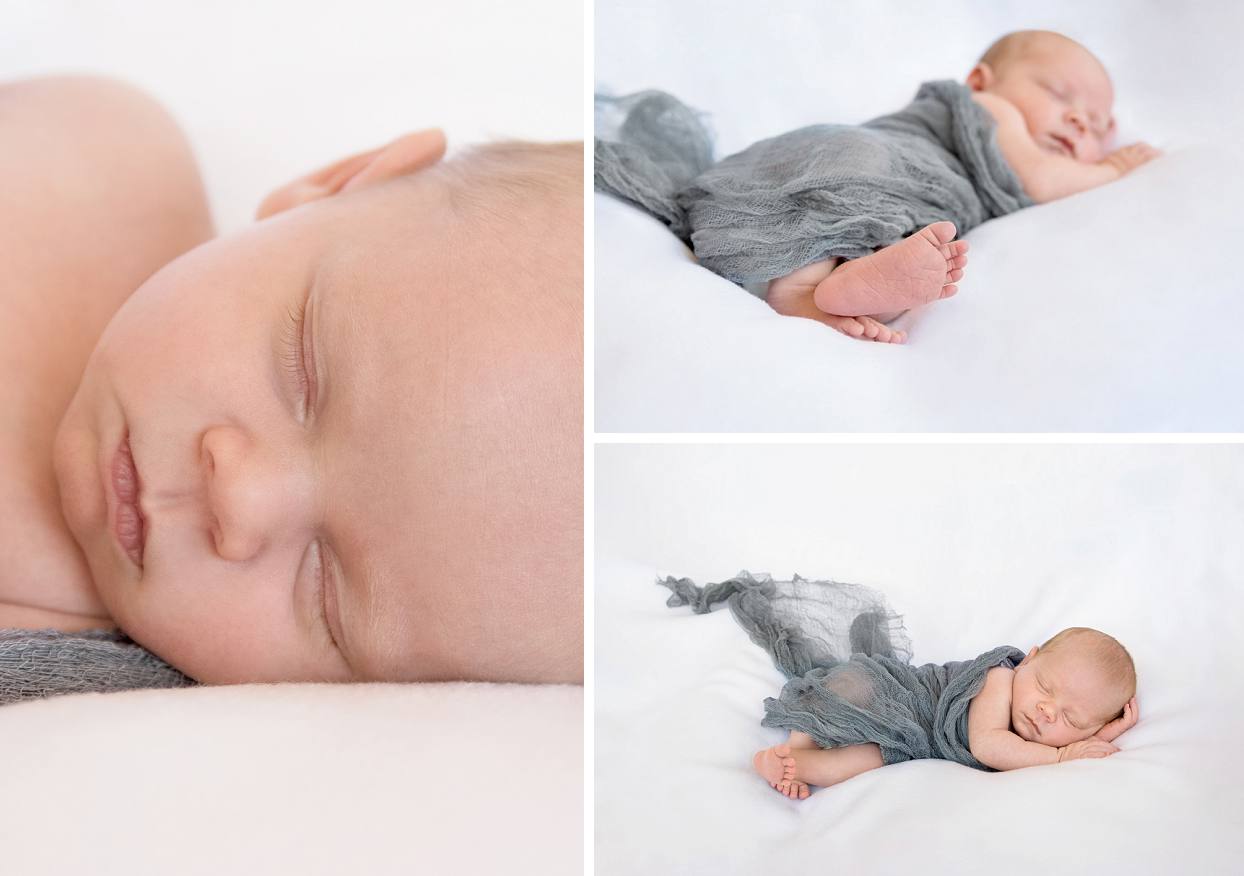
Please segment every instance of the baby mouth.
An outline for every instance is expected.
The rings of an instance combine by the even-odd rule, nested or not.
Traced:
[[[115,454],[111,468],[112,484],[117,501],[114,531],[117,541],[136,566],[142,569],[146,529],[146,522],[140,509],[141,486],[129,443],[128,431]]]
[[[1076,157],[1074,145],[1070,140],[1055,134],[1056,135],[1051,135],[1053,140],[1061,147],[1072,157]]]

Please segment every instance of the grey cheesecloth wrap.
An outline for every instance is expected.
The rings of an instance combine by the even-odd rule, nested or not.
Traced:
[[[788,680],[778,698],[766,698],[763,726],[807,732],[821,748],[876,742],[886,764],[922,758],[944,759],[981,770],[992,771],[970,755],[966,716],[971,699],[982,689],[987,671],[997,666],[1016,667],[1025,653],[1011,646],[996,647],[972,660],[912,666],[910,644],[901,621],[878,592],[860,585],[800,578],[784,582],[743,571],[730,580],[699,587],[687,578],[658,578],[658,583],[670,589],[669,607],[688,605],[697,613],[705,613],[724,602],[755,644],[765,649]]]
[[[0,705],[70,693],[107,692],[141,688],[168,688],[195,685],[194,681],[137,644],[120,632],[100,629],[69,633],[52,630],[1,629],[0,634]]]
[[[622,97],[596,96],[595,187],[637,205],[667,224],[692,249],[703,266],[741,285],[778,278],[816,261],[832,257],[857,258],[894,243],[932,223],[949,219],[961,235],[983,222],[1033,204],[997,145],[993,116],[972,99],[970,88],[950,80],[922,83],[913,101],[903,110],[854,126],[821,123],[764,140],[713,164],[711,136],[697,113],[663,91],[646,91]]]

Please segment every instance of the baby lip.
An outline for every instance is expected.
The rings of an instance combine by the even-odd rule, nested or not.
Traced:
[[[1056,134],[1052,135],[1055,140],[1067,150],[1072,157],[1076,157],[1076,152],[1074,142],[1060,135]]]
[[[115,534],[122,547],[141,569],[148,525],[142,510],[142,498],[141,481],[130,447],[128,429],[113,459],[111,470],[113,488],[118,502],[114,527]]]

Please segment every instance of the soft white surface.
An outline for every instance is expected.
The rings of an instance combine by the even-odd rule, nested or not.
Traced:
[[[240,873],[579,872],[582,859],[582,690],[438,685],[400,688],[236,688],[68,698],[0,710],[1,870],[6,873]],[[201,168],[219,233],[248,226],[266,194],[298,176],[421,127],[442,126],[455,146],[489,138],[575,139],[583,137],[583,6],[580,0],[542,0],[517,5],[471,0],[443,4],[364,0],[347,3],[241,0],[204,4],[181,0],[41,1],[5,5],[0,44],[0,80],[68,72],[114,75],[142,87],[165,105],[185,130]]]
[[[911,333],[906,348],[886,348],[851,340],[817,323],[778,316],[734,285],[695,266],[689,252],[656,221],[610,197],[596,197],[596,422],[600,431],[1244,431],[1244,409],[1228,400],[1244,379],[1244,348],[1231,340],[1244,315],[1236,249],[1244,230],[1241,138],[1244,134],[1244,57],[1232,47],[1244,36],[1244,6],[1226,1],[1198,3],[1196,16],[1173,3],[1055,1],[1041,4],[979,0],[942,3],[794,0],[777,12],[762,3],[636,1],[601,5],[596,14],[596,88],[613,94],[661,87],[709,114],[722,156],[768,136],[817,121],[856,123],[904,106],[924,79],[963,78],[984,48],[1003,32],[1046,27],[1078,38],[1101,57],[1114,78],[1121,142],[1144,138],[1168,154],[1120,182],[988,223],[969,233],[970,263],[958,297],[906,315],[897,324]]]
[[[1244,678],[1244,448],[1237,446],[608,446],[596,450],[595,825],[597,874],[750,874],[764,872],[903,873],[1239,873],[1244,772],[1239,753]],[[666,608],[657,573],[685,574],[703,585],[742,570],[834,578],[877,586],[905,616],[918,663],[965,659],[1002,643],[1027,648],[1069,625],[1092,625],[1119,637],[1137,661],[1141,723],[1119,739],[1119,755],[992,775],[940,761],[911,762],[877,770],[796,803],[779,796],[750,770],[751,754],[784,738],[760,725],[763,699],[778,692],[783,678],[725,610],[704,617]]]
[[[446,685],[306,685],[246,686],[64,697],[5,707],[0,715],[0,832],[3,836],[3,872],[17,874],[312,874],[506,873],[573,874],[582,872],[582,689],[576,686]]]

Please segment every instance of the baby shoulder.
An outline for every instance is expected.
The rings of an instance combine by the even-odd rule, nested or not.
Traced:
[[[1013,679],[1015,672],[1013,668],[998,666],[987,671],[984,684],[978,696],[987,698],[1004,697],[1009,701]]]
[[[1023,126],[1024,122],[1023,117],[1019,110],[1011,101],[992,93],[981,91],[974,91],[971,96],[973,100],[986,109],[996,121],[1000,127],[1012,127],[1017,124]]]

